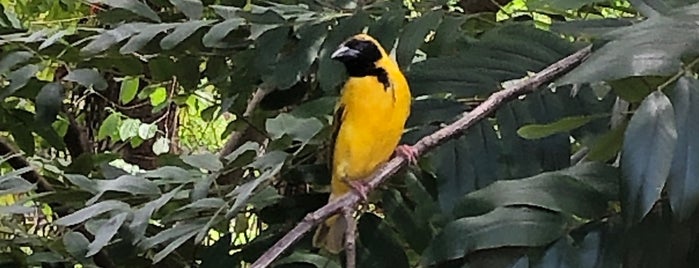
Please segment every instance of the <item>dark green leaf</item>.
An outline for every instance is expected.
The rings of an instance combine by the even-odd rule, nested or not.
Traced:
[[[115,179],[111,180],[92,180],[97,183],[96,186],[98,192],[95,196],[87,201],[86,204],[89,205],[98,200],[105,192],[110,191],[129,193],[133,195],[149,195],[153,196],[161,194],[160,190],[155,183],[142,177],[130,175],[122,175]]]
[[[10,53],[3,57],[0,61],[0,75],[4,75],[18,65],[26,62],[34,56],[31,52],[23,51],[16,51]]]
[[[588,115],[584,116],[565,117],[555,122],[547,124],[536,124],[524,125],[517,130],[517,134],[526,139],[538,139],[560,133],[567,132],[580,127],[596,119],[607,117],[607,115]]]
[[[36,150],[35,145],[35,137],[32,133],[32,130],[21,124],[9,126],[8,127],[14,141],[20,149],[29,155],[34,155]]]
[[[206,26],[214,22],[213,20],[195,20],[191,21],[185,22],[176,27],[173,32],[168,35],[161,40],[160,43],[161,48],[167,50],[175,48],[176,46],[189,37],[202,27]],[[180,1],[193,1],[191,0],[177,0]]]
[[[65,235],[64,233],[62,240],[64,245],[67,252],[78,260],[84,263],[87,261],[85,256],[88,251],[89,240],[82,234],[77,232],[69,231]]]
[[[295,140],[304,143],[308,142],[312,138],[322,129],[323,125],[317,118],[297,118],[287,113],[282,113],[275,118],[267,120],[265,125],[266,130],[272,139],[279,139],[285,134],[289,135]]]
[[[552,31],[565,34],[589,36],[599,36],[607,33],[622,27],[630,26],[634,23],[631,19],[614,18],[604,18],[606,19],[583,20],[577,20],[562,22],[553,22],[551,26]]]
[[[656,91],[648,96],[641,104],[631,119],[626,130],[622,152],[621,165],[624,176],[623,187],[624,198],[622,203],[624,215],[631,222],[639,222],[650,210],[659,198],[668,176],[670,169],[677,139],[677,132],[675,126],[675,119],[670,101],[662,92]]]
[[[226,43],[222,41],[229,33],[237,28],[244,23],[244,20],[240,18],[231,18],[217,24],[212,27],[203,37],[202,41],[205,46],[210,47],[226,47]]]
[[[681,66],[680,56],[698,53],[699,37],[694,32],[696,26],[693,21],[681,19],[677,17],[655,16],[637,24],[619,29],[608,33],[605,37],[613,40],[597,50],[585,61],[579,66],[555,82],[559,85],[605,81],[634,76],[661,75],[670,75],[676,72]],[[627,53],[631,50],[635,53]]]
[[[109,211],[118,210],[120,211],[129,209],[129,205],[123,202],[115,200],[109,200],[100,202],[84,208],[77,211],[61,218],[55,221],[54,224],[64,226],[70,226],[81,223],[89,219],[91,219],[101,214]]]
[[[59,40],[63,38],[66,34],[70,34],[68,30],[62,30],[57,32],[43,42],[41,44],[38,48],[38,50],[42,50],[48,47],[49,47],[55,43]]]
[[[288,89],[302,79],[303,76],[311,65],[316,59],[323,41],[328,31],[327,24],[323,23],[303,26],[296,33],[299,40],[290,52],[286,53],[277,60],[277,64],[273,65],[273,71],[270,73],[262,72],[262,80],[280,89]],[[269,52],[265,51],[262,53],[272,53],[272,51]],[[281,40],[273,40],[278,43]],[[268,56],[276,57],[274,54]]]
[[[163,195],[157,199],[149,202],[145,204],[140,208],[133,213],[133,218],[130,222],[129,227],[132,233],[136,235],[136,242],[140,241],[143,237],[148,226],[152,215],[168,202],[179,192],[182,187],[178,187]]]
[[[128,38],[144,29],[148,29],[150,24],[142,23],[128,23],[120,26],[112,30],[105,31],[80,50],[82,54],[93,55],[104,51],[108,49],[112,46]],[[127,1],[136,1],[134,0],[124,0]]]
[[[4,100],[6,97],[10,96],[22,88],[28,83],[31,78],[35,77],[36,74],[39,70],[39,66],[31,64],[30,65],[26,65],[8,74],[6,79],[10,81],[9,86],[5,87],[4,90],[0,91],[0,100]]]
[[[499,207],[487,214],[474,217],[462,218],[447,224],[440,234],[433,240],[429,248],[423,253],[422,260],[424,264],[431,265],[440,262],[461,258],[470,253],[477,250],[503,247],[522,246],[532,247],[545,245],[557,239],[566,232],[566,220],[557,213],[539,209],[524,207]]]
[[[222,169],[223,165],[217,156],[208,152],[204,153],[195,155],[184,155],[180,158],[186,163],[194,167],[199,168],[210,171],[218,171]]]
[[[533,177],[517,180],[498,181],[482,189],[466,195],[457,205],[454,209],[454,215],[458,218],[482,214],[498,207],[509,206],[518,206],[522,205],[539,207],[588,219],[598,217],[606,213],[607,199],[593,188],[571,177],[554,173],[544,173]]]
[[[578,9],[583,6],[593,4],[599,2],[605,2],[602,0],[551,0],[547,1],[541,0],[533,0],[527,2],[527,6],[532,9],[549,8],[560,10],[574,10]]]
[[[60,83],[54,82],[45,85],[38,94],[35,101],[36,109],[36,117],[39,123],[48,125],[54,122],[58,114],[62,107],[63,97],[63,88]]]
[[[394,237],[392,232],[379,217],[371,213],[364,213],[360,218],[357,227],[359,234],[357,253],[357,267],[385,267],[406,268],[410,267],[406,254],[402,247]]]
[[[156,22],[161,22],[161,21],[157,14],[149,7],[144,3],[137,0],[101,0],[100,2],[104,4],[108,5],[112,7],[128,10],[136,14],[149,19]]]
[[[0,177],[0,196],[11,194],[17,194],[26,193],[34,189],[35,187],[33,184],[23,179],[23,178],[12,175],[7,175]]]
[[[137,34],[133,35],[126,44],[121,47],[119,51],[122,54],[129,54],[135,52],[139,50],[143,47],[157,35],[177,26],[179,24],[154,24],[147,26],[141,31]]]
[[[110,219],[105,223],[100,226],[99,229],[95,235],[95,239],[90,243],[88,247],[89,251],[85,255],[87,258],[96,254],[104,247],[109,243],[112,238],[117,232],[124,222],[129,214],[125,212],[118,214]]]
[[[93,88],[99,91],[105,90],[108,86],[106,81],[99,72],[93,69],[77,69],[73,70],[66,75],[62,80],[76,82],[81,85],[89,88]]]
[[[411,64],[416,50],[425,42],[425,38],[429,32],[435,29],[439,24],[443,16],[443,11],[434,11],[423,15],[415,19],[403,27],[403,29],[396,50],[396,59],[399,65],[403,69],[407,69]]]
[[[405,19],[405,13],[406,11],[401,4],[393,5],[390,10],[382,14],[381,18],[377,20],[374,24],[370,25],[368,33],[372,36],[375,37],[386,51],[390,51],[393,49],[395,42],[399,35]]]
[[[586,157],[588,160],[599,161],[607,161],[615,157],[616,157],[622,146],[623,142],[624,133],[628,124],[624,123],[611,130],[597,138],[594,143],[591,147]]]
[[[171,0],[169,1],[190,19],[193,20],[199,19],[202,17],[203,9],[203,5],[201,0]]]
[[[677,218],[681,220],[689,219],[696,209],[699,204],[699,141],[695,136],[699,131],[699,120],[693,116],[699,115],[699,81],[692,77],[682,77],[677,82],[674,90],[671,95],[671,99],[674,109],[677,131],[677,144],[672,163],[668,180],[668,192],[672,209]]]

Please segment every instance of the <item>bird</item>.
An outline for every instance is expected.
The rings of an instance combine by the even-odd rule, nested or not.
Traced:
[[[331,185],[330,202],[354,189],[364,201],[367,196],[367,182],[363,180],[391,157],[393,153],[400,155],[413,165],[417,160],[417,151],[410,145],[398,145],[404,129],[405,123],[409,115],[412,98],[407,80],[396,63],[387,53],[377,40],[367,34],[360,33],[345,40],[329,57],[343,64],[349,77],[344,84],[335,110],[331,143],[332,153],[330,157],[331,173]],[[323,248],[329,252],[337,254],[344,248],[344,233],[348,223],[340,215],[333,215],[320,224],[313,238],[313,245],[318,248]]]

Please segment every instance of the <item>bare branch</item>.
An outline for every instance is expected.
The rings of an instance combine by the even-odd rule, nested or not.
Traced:
[[[510,86],[494,93],[482,103],[470,112],[464,113],[461,118],[449,125],[419,140],[414,146],[420,156],[428,151],[451,139],[462,135],[464,131],[486,117],[507,102],[521,95],[530,93],[546,83],[550,83],[554,79],[575,67],[591,53],[591,45],[551,65],[530,77],[517,81]],[[251,268],[259,268],[268,267],[279,255],[307,232],[314,226],[320,223],[325,219],[346,207],[355,207],[360,200],[359,196],[355,191],[351,191],[336,200],[309,214],[280,240],[252,264]],[[366,179],[369,190],[373,190],[401,168],[407,163],[406,159],[399,157],[394,157],[383,165],[379,169]]]
[[[10,142],[0,138],[0,156],[9,155],[17,155],[8,159],[7,162],[13,169],[18,170],[22,168],[28,167],[32,167],[30,163],[22,156],[18,154],[19,150],[14,149],[10,144]],[[37,192],[48,192],[54,190],[53,186],[47,181],[34,169],[30,171],[22,174],[20,176],[29,182],[37,184]]]
[[[233,132],[229,137],[219,154],[219,156],[223,158],[231,153],[238,147],[239,147],[242,141],[241,139],[246,132],[250,130],[250,126],[248,124],[244,129],[237,131]],[[250,99],[242,116],[247,117],[251,115],[258,106],[264,97],[269,93],[270,89],[266,84],[262,84],[255,90]],[[239,118],[235,120],[243,120]]]

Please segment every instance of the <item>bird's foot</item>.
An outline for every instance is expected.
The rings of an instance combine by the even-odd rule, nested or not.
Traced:
[[[365,201],[368,199],[369,186],[368,186],[367,182],[366,182],[362,180],[350,180],[346,182],[359,194],[359,195],[362,200]]]
[[[410,165],[414,165],[417,164],[418,151],[413,146],[402,144],[404,145],[400,145],[395,149],[395,153],[400,156],[406,159]]]

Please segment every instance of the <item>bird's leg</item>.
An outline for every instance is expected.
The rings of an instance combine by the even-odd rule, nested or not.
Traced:
[[[409,164],[413,165],[417,164],[418,151],[413,146],[402,144],[404,145],[400,145],[395,149],[395,153],[400,156],[404,158],[408,161]]]
[[[345,178],[344,177],[344,181],[359,194],[360,198],[364,201],[368,200],[368,196],[369,188],[367,184],[364,180],[349,180]]]

